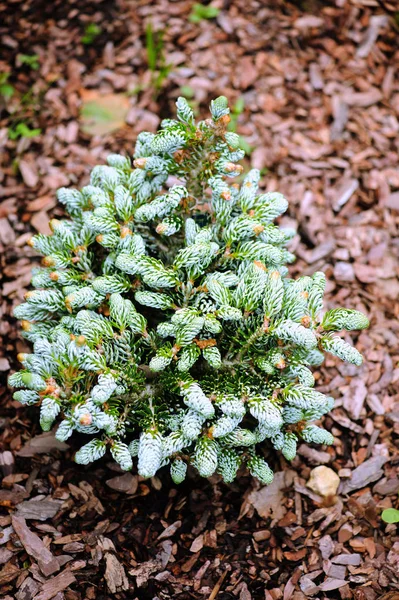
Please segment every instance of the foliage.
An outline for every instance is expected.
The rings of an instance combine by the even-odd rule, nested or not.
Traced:
[[[14,94],[15,90],[14,88],[8,81],[10,74],[8,73],[2,72],[4,73],[0,73],[0,97],[4,98],[5,100],[9,100]]]
[[[383,511],[381,517],[383,521],[389,524],[399,523],[399,510],[392,508],[388,508]]]
[[[18,355],[24,369],[10,377],[10,385],[20,388],[13,396],[22,403],[40,406],[40,423],[46,431],[59,419],[57,438],[66,441],[74,431],[95,436],[75,454],[78,463],[87,464],[103,456],[108,449],[124,470],[132,467],[132,458],[137,456],[139,474],[151,478],[162,466],[170,463],[174,482],[183,481],[189,462],[204,478],[218,472],[227,483],[233,480],[240,466],[246,464],[251,474],[267,485],[274,476],[262,453],[266,441],[291,461],[295,456],[298,440],[331,445],[334,437],[314,423],[333,407],[334,400],[315,390],[312,366],[322,363],[325,350],[357,365],[362,361],[359,352],[335,332],[368,327],[367,317],[355,310],[335,309],[322,315],[325,276],[321,272],[291,280],[286,265],[295,259],[286,247],[295,232],[272,223],[289,207],[286,199],[278,192],[258,193],[259,171],[251,170],[239,184],[234,179],[244,171],[239,162],[244,157],[237,134],[227,131],[230,118],[226,97],[219,97],[211,103],[211,118],[196,124],[193,112],[184,97],[177,100],[177,120],[165,119],[159,132],[139,134],[132,166],[128,157],[111,154],[106,165],[93,168],[90,184],[80,190],[60,188],[57,195],[71,219],[50,221],[52,236],[37,234],[29,244],[43,255],[42,266],[34,270],[32,287],[14,315],[22,321],[23,335],[34,344],[34,353]]]
[[[41,128],[35,128],[31,129],[27,124],[23,122],[19,122],[12,128],[8,128],[8,136],[11,140],[15,140],[19,138],[32,138],[38,136],[41,132]]]
[[[85,45],[92,45],[96,39],[101,33],[102,31],[101,27],[96,24],[97,23],[88,23],[85,27],[85,31],[83,37],[82,35],[81,42]]]
[[[157,96],[162,88],[165,80],[166,80],[171,70],[172,65],[167,64],[165,56],[163,36],[163,32],[161,31],[154,32],[151,21],[146,25],[146,49],[148,65],[151,73],[151,85],[154,90],[155,96]]]
[[[39,59],[38,55],[35,54],[31,55],[22,54],[18,54],[17,56],[17,60],[20,65],[25,65],[32,69],[33,70],[38,70],[40,66]]]
[[[189,20],[193,23],[197,23],[203,20],[207,20],[212,19],[218,16],[220,12],[220,9],[214,6],[210,5],[206,5],[199,3],[195,3],[192,8],[192,10],[189,16]]]

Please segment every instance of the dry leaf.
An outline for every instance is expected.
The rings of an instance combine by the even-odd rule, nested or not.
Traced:
[[[130,105],[128,97],[123,94],[101,94],[96,90],[84,90],[81,92],[82,102],[80,113],[80,125],[82,130],[89,135],[104,135],[117,130],[125,126],[126,120]]]

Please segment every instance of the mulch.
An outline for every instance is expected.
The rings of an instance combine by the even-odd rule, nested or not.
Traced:
[[[1,263],[0,430],[0,591],[5,600],[163,599],[250,600],[302,600],[306,598],[389,600],[399,599],[399,539],[396,525],[381,521],[383,508],[398,507],[399,359],[399,146],[398,9],[394,0],[274,1],[251,0],[213,1],[220,11],[214,20],[189,21],[193,1],[101,0],[0,0],[0,74],[6,73],[14,92],[11,98],[0,97],[0,259]],[[31,266],[39,260],[25,243],[34,232],[48,233],[48,218],[63,214],[55,199],[56,188],[87,184],[90,169],[112,151],[130,154],[140,130],[156,131],[161,119],[174,114],[174,100],[182,93],[188,93],[199,114],[205,115],[210,98],[224,93],[234,107],[237,129],[252,150],[247,163],[263,170],[262,189],[283,191],[291,205],[282,222],[299,230],[292,247],[298,258],[291,270],[294,276],[324,270],[328,278],[328,308],[343,305],[365,311],[371,319],[371,329],[351,337],[366,358],[360,369],[328,358],[316,374],[318,389],[336,397],[335,409],[323,421],[337,441],[330,449],[302,446],[292,465],[270,451],[268,459],[277,474],[272,486],[263,489],[244,472],[234,484],[224,486],[217,477],[201,481],[193,472],[179,488],[173,485],[166,470],[147,482],[133,472],[125,474],[107,458],[86,468],[75,464],[72,457],[82,440],[75,438],[70,445],[56,443],[52,434],[41,434],[36,408],[22,409],[7,387],[7,375],[18,368],[16,353],[30,350],[11,314],[29,287]],[[150,21],[155,32],[162,31],[166,76],[156,94],[146,56],[145,31]],[[105,131],[88,126],[81,110],[86,98],[105,98],[115,109],[115,130]],[[314,466],[330,467],[341,478],[337,495],[322,497],[306,485]],[[8,136],[21,123],[37,133],[31,137]],[[93,41],[85,46],[81,40],[91,23],[99,27]],[[37,55],[37,65],[28,65],[20,55]]]

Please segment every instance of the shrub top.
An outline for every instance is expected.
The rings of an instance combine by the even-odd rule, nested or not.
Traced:
[[[144,477],[152,477],[161,466],[171,463],[173,481],[182,482],[189,462],[206,478],[217,472],[228,482],[232,481],[242,463],[264,483],[269,483],[274,475],[262,455],[266,440],[289,460],[295,458],[297,439],[324,444],[333,444],[333,436],[313,423],[333,407],[333,399],[315,391],[311,367],[322,363],[325,351],[357,365],[363,361],[358,351],[334,332],[368,327],[367,317],[357,311],[338,308],[321,315],[326,277],[321,272],[291,280],[286,265],[295,259],[286,247],[295,232],[275,225],[274,220],[287,210],[288,202],[279,192],[258,193],[259,170],[253,169],[242,179],[240,138],[228,130],[229,112],[226,98],[220,97],[211,103],[211,118],[196,124],[192,110],[184,98],[177,100],[177,120],[164,120],[158,134],[143,132],[138,137],[132,166],[128,157],[109,155],[108,166],[95,166],[89,185],[80,190],[60,188],[57,195],[71,219],[50,221],[52,236],[35,235],[29,244],[44,256],[41,267],[34,270],[32,287],[14,315],[22,321],[23,336],[34,343],[34,353],[18,355],[24,369],[10,377],[10,385],[21,388],[13,396],[22,403],[39,405],[41,427],[48,431],[60,415],[56,438],[66,441],[75,429],[92,437],[76,454],[76,462],[87,464],[103,456],[107,447],[124,470],[132,469],[132,457],[138,455],[138,472]]]

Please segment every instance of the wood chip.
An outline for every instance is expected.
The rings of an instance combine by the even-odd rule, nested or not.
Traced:
[[[17,455],[23,457],[32,457],[38,454],[44,454],[49,453],[54,450],[66,451],[69,447],[66,443],[58,441],[55,437],[53,432],[47,432],[32,438],[24,445],[22,449],[16,452]]]
[[[360,489],[375,481],[379,480],[383,475],[382,466],[387,462],[388,458],[384,456],[376,456],[367,460],[357,467],[352,473],[352,478],[341,482],[340,491],[341,494],[348,494],[355,490]]]
[[[76,582],[76,579],[72,573],[68,570],[64,570],[63,572],[45,582],[42,587],[40,592],[35,596],[34,595],[34,600],[50,600],[56,596],[60,592],[66,589],[71,585]]]
[[[178,520],[166,528],[158,537],[158,541],[172,537],[182,525],[182,521]]]
[[[106,481],[106,485],[112,489],[121,492],[128,494],[135,494],[137,490],[138,486],[138,477],[133,475],[130,473],[125,473],[124,475],[118,476],[113,478]]]
[[[123,591],[127,591],[129,588],[129,583],[123,566],[118,560],[115,555],[111,553],[107,553],[105,559],[106,557],[106,567],[104,576],[106,580],[109,591],[114,594]]]
[[[254,506],[260,516],[263,518],[271,517],[278,520],[282,518],[286,512],[283,502],[284,496],[284,490],[290,487],[293,483],[296,472],[288,469],[284,471],[276,473],[271,484],[251,492],[248,497],[248,502]]]
[[[17,508],[17,516],[22,517],[27,520],[32,519],[43,521],[54,517],[59,510],[63,502],[58,500],[50,499],[44,499],[37,500],[33,498],[33,499],[25,501],[19,504]]]
[[[12,525],[27,553],[36,560],[43,574],[47,577],[60,569],[60,565],[57,559],[44,544],[40,538],[27,527],[25,518],[14,515],[12,517]]]

